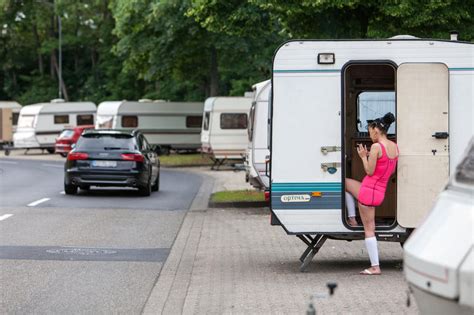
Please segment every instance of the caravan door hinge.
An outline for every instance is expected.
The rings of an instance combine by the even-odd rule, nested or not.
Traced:
[[[339,146],[322,146],[321,148],[321,152],[325,155],[329,153],[330,152],[332,152],[341,151],[341,147]]]
[[[326,163],[321,163],[321,169],[325,172],[330,172],[328,173],[333,174],[337,171],[338,170],[336,169],[341,167],[341,163],[337,162],[328,162]]]

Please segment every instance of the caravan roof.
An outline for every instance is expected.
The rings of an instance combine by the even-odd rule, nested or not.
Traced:
[[[19,109],[21,108],[21,105],[18,103],[14,101],[0,101],[0,108],[4,108]]]
[[[75,113],[86,112],[96,112],[96,105],[91,102],[53,102],[51,103],[40,103],[31,105],[27,105],[22,108],[21,113],[23,115],[35,115],[40,113],[44,114],[45,113],[50,113],[65,112],[74,111]]]
[[[245,97],[211,97],[206,100],[204,107],[204,111],[212,111],[216,112],[221,111],[237,110],[248,111],[249,109],[249,103],[251,100],[251,98]]]
[[[271,81],[272,80],[267,80],[255,84],[254,86],[253,84],[253,88],[255,92],[255,97],[253,98],[257,101],[268,101],[269,99],[269,92],[268,88],[270,87]]]
[[[152,102],[150,101],[146,102],[132,101],[107,101],[99,104],[97,115],[108,115],[127,114],[146,113],[151,114],[156,113],[172,115],[173,114],[181,114],[186,113],[191,114],[202,115],[203,103],[197,102],[168,102],[156,101]]]

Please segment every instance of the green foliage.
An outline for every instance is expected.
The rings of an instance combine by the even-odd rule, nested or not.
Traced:
[[[202,100],[211,95],[241,95],[255,83],[270,78],[272,58],[275,49],[285,40],[294,38],[385,38],[400,34],[411,34],[419,37],[447,39],[451,30],[459,30],[461,40],[474,41],[474,2],[457,0],[364,0],[100,0],[31,0],[27,1],[0,0],[0,99],[15,99],[25,104],[49,100],[58,96],[58,15],[62,21],[63,89],[70,100],[90,100],[97,103],[106,100],[149,98],[171,100]]]

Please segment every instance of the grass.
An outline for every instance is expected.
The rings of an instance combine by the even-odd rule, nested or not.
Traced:
[[[237,190],[235,191],[223,191],[214,193],[211,197],[211,202],[238,202],[247,201],[251,202],[260,201],[265,201],[264,193],[263,191],[247,190]]]
[[[207,156],[199,154],[172,154],[168,156],[160,156],[160,161],[162,166],[194,166],[211,165],[214,163]]]

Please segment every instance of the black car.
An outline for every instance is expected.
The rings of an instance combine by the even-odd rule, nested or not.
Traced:
[[[149,196],[152,191],[159,191],[160,163],[155,148],[149,144],[143,134],[139,130],[129,131],[107,130],[88,130],[82,134],[73,150],[69,152],[65,166],[65,176],[64,185],[66,194],[76,194],[78,189],[89,190],[91,186],[117,186],[138,188],[140,195]]]

